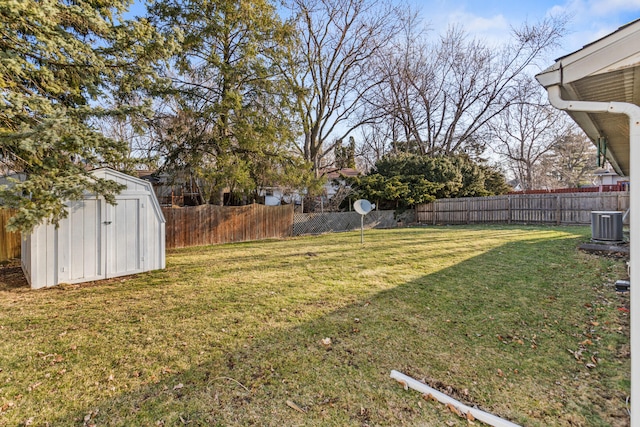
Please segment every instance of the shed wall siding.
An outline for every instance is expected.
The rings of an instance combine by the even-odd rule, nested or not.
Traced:
[[[69,203],[69,216],[61,221],[58,228],[52,225],[42,225],[35,228],[32,234],[24,239],[22,247],[22,264],[24,272],[32,288],[48,287],[63,283],[77,283],[132,274],[165,267],[164,243],[165,237],[164,217],[150,183],[107,169],[95,171],[95,176],[114,180],[128,187],[116,197],[116,205],[110,205],[103,199],[88,195],[82,200]]]

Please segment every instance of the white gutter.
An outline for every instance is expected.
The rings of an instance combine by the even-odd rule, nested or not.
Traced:
[[[476,408],[467,406],[460,402],[437,390],[430,387],[423,383],[416,380],[397,371],[392,370],[390,376],[401,384],[407,388],[411,388],[422,393],[425,397],[429,395],[445,405],[451,405],[461,413],[467,417],[470,413],[474,418],[466,418],[470,421],[476,419],[494,427],[521,427],[511,422]]]
[[[640,179],[633,181],[639,174],[634,173],[634,164],[636,171],[640,166],[640,106],[631,103],[617,102],[598,102],[565,100],[561,98],[561,92],[559,83],[546,88],[550,102],[555,107],[562,110],[599,113],[626,114],[629,118],[629,135],[630,157],[629,177],[630,183],[630,281],[632,285],[630,289],[630,332],[631,364],[631,427],[640,427]],[[636,290],[632,290],[634,285]]]

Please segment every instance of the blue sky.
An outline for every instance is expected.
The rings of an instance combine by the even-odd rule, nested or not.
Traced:
[[[511,26],[516,27],[526,21],[532,23],[552,14],[564,13],[570,16],[569,33],[562,41],[562,45],[551,60],[579,49],[583,46],[615,30],[619,27],[640,17],[640,0],[488,0],[447,1],[443,0],[407,0],[412,6],[421,10],[422,16],[434,31],[440,32],[451,24],[462,25],[469,33],[491,41],[503,40],[507,37]]]
[[[562,41],[562,46],[550,56],[549,61],[579,49],[583,46],[615,30],[619,27],[640,17],[640,0],[461,0],[457,1],[437,0],[397,0],[407,3],[421,13],[426,25],[436,33],[442,32],[450,25],[460,25],[471,35],[482,38],[490,42],[504,41],[509,35],[510,27],[517,27],[525,21],[533,23],[551,14],[565,13],[571,17],[568,34]],[[137,15],[144,14],[144,0],[135,0],[130,13]]]

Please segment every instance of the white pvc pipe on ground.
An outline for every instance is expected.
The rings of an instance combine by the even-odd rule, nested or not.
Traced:
[[[437,390],[430,387],[423,383],[392,369],[390,377],[410,388],[420,392],[424,395],[430,395],[443,404],[449,404],[453,406],[463,414],[465,415],[469,413],[476,419],[494,427],[521,427],[509,421],[475,408],[466,405]]]

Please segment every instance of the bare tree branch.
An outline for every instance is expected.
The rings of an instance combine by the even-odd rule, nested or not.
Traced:
[[[471,39],[461,28],[451,28],[439,40],[429,43],[418,19],[406,19],[401,37],[379,53],[374,64],[377,74],[384,77],[384,83],[376,86],[375,92],[368,95],[369,108],[385,111],[388,126],[398,126],[404,130],[403,141],[413,147],[417,153],[433,155],[450,155],[461,152],[472,154],[484,152],[489,139],[489,124],[510,105],[518,94],[518,80],[543,52],[554,46],[564,31],[565,17],[547,19],[535,25],[524,24],[521,28],[513,30],[513,41],[501,47],[491,46],[481,40]]]
[[[297,103],[304,135],[300,150],[318,174],[323,164],[323,159],[333,150],[334,144],[326,144],[330,139],[339,140],[345,137],[356,128],[375,119],[361,116],[364,97],[382,81],[373,77],[368,62],[389,43],[398,27],[393,8],[380,0],[291,0],[289,7],[297,19],[297,27],[300,40],[298,48],[292,57],[288,72],[289,82],[298,88],[297,93],[300,98]]]

